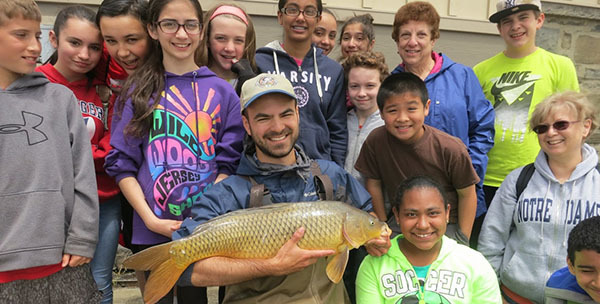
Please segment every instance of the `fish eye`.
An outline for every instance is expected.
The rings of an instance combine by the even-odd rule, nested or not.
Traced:
[[[374,225],[374,223],[373,219],[370,219],[370,220],[369,224],[372,225]]]

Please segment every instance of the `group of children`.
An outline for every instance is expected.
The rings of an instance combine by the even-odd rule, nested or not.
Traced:
[[[356,298],[359,303],[386,303],[402,299],[434,303],[501,303],[500,289],[493,270],[481,254],[457,243],[467,244],[475,238],[485,215],[478,218],[471,233],[478,201],[476,187],[481,178],[463,141],[427,124],[432,94],[421,77],[400,69],[390,76],[383,55],[372,51],[376,42],[371,15],[350,17],[340,29],[341,64],[327,56],[335,46],[338,22],[319,0],[279,0],[277,18],[284,31],[283,38],[256,49],[256,36],[250,15],[234,4],[219,4],[204,13],[198,0],[104,0],[97,12],[82,6],[68,7],[59,12],[49,38],[56,51],[45,64],[35,67],[40,53],[40,11],[32,0],[0,0],[0,101],[6,110],[0,114],[0,167],[12,177],[0,182],[3,216],[0,246],[0,302],[28,303],[47,298],[52,303],[112,302],[112,268],[119,236],[121,204],[130,204],[134,209],[131,246],[134,253],[167,241],[190,214],[191,207],[212,185],[236,173],[245,138],[238,95],[244,80],[259,72],[283,74],[293,85],[301,117],[298,143],[310,158],[332,160],[345,168],[370,192],[376,217],[391,224],[397,234],[386,257],[367,257],[358,273]],[[536,137],[525,124],[537,104],[548,95],[561,90],[578,90],[576,73],[570,59],[547,52],[535,45],[535,34],[545,21],[539,1],[498,1],[498,12],[491,16],[506,44],[506,50],[474,67],[485,97],[494,104],[496,130],[484,186],[488,208],[496,190],[509,172],[532,161],[539,150]],[[591,235],[583,227],[579,237],[569,237],[568,268],[577,278],[571,289],[600,301],[596,259],[600,248],[570,243]],[[177,287],[177,303],[195,303],[207,293],[203,288]],[[562,283],[553,277],[547,285],[555,291]],[[158,303],[172,303],[172,292]],[[402,44],[395,28],[399,52]]]

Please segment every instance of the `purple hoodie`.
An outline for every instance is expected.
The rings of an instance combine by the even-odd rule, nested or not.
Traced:
[[[205,66],[197,70],[181,75],[165,73],[165,88],[160,101],[152,115],[152,123],[149,133],[142,138],[125,135],[124,130],[133,116],[133,106],[130,99],[126,101],[121,115],[115,114],[112,121],[111,144],[113,148],[105,159],[105,170],[109,175],[115,177],[117,182],[126,177],[135,177],[143,190],[147,202],[157,218],[180,220],[190,216],[191,207],[213,183],[219,172],[231,175],[235,173],[240,157],[244,132],[240,111],[239,99],[230,84],[219,78]],[[132,243],[151,245],[171,240],[147,229],[139,215],[134,212]]]

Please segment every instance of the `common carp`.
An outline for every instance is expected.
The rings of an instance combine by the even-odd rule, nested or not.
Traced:
[[[302,249],[316,250],[331,249],[337,253],[329,257],[326,272],[329,279],[336,284],[340,281],[347,263],[350,249],[357,248],[369,240],[390,232],[387,224],[380,222],[377,218],[346,203],[331,201],[316,201],[295,203],[278,203],[262,207],[238,210],[216,217],[197,226],[191,235],[181,239],[149,248],[128,258],[124,263],[127,268],[151,271],[145,287],[144,300],[148,303],[154,303],[167,294],[184,270],[194,262],[208,257],[219,256],[234,258],[269,258],[275,256],[279,250],[291,237],[298,228],[305,227],[304,237],[297,244]]]

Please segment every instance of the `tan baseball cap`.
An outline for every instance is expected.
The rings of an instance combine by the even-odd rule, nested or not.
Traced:
[[[493,14],[489,17],[489,21],[495,23],[499,23],[502,18],[520,11],[531,10],[541,11],[541,0],[499,0],[496,6],[497,12]]]
[[[244,82],[242,86],[240,100],[240,109],[242,112],[255,100],[264,95],[274,93],[279,93],[287,95],[294,99],[297,99],[293,86],[285,77],[279,74],[273,74],[263,73]]]

